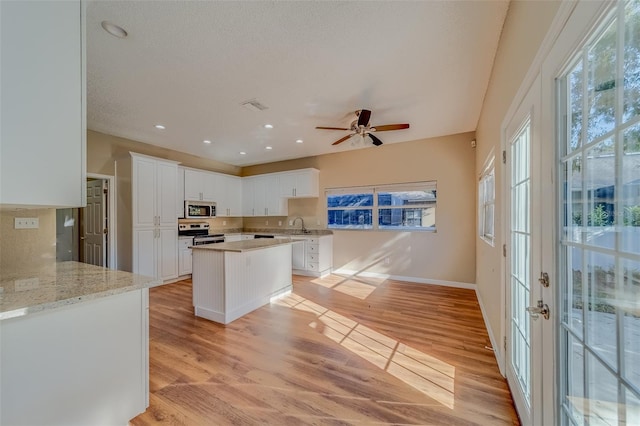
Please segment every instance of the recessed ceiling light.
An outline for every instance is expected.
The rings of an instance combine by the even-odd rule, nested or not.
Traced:
[[[156,124],[155,127],[156,129],[163,130],[165,129],[165,126],[160,124]]]
[[[101,24],[102,28],[110,34],[118,38],[126,38],[128,34],[126,30],[119,26],[114,24],[107,21],[102,21]]]
[[[302,139],[298,139],[297,141],[296,139],[296,143],[301,144],[303,143],[303,140]]]
[[[209,140],[203,140],[203,143],[207,144],[211,144],[211,141]]]
[[[246,155],[246,152],[242,151],[241,150],[240,155]]]
[[[274,149],[270,146],[266,146],[265,149],[267,150],[271,150]]]
[[[273,125],[269,124],[265,124],[264,127],[268,129],[272,129],[273,127]]]

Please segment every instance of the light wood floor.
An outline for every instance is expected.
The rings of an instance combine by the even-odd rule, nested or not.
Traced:
[[[193,316],[190,280],[150,289],[150,408],[130,422],[134,425],[169,424],[200,425],[308,425],[379,424],[462,425],[472,424],[485,425],[519,424],[505,380],[500,375],[493,353],[484,347],[490,344],[474,292],[470,290],[369,279],[357,280],[334,276],[321,279],[294,276],[294,292],[290,295],[224,326]]]

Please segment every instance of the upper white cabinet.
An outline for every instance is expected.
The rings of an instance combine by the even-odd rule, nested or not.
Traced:
[[[280,195],[283,197],[288,198],[319,197],[319,173],[318,169],[309,168],[280,173],[279,174]]]
[[[86,161],[86,118],[84,7],[80,0],[63,1],[0,1],[1,100],[0,107],[2,111],[0,161],[0,204],[7,206],[33,206],[76,207],[85,205]],[[51,167],[55,167],[55,173],[51,173]]]
[[[209,172],[185,168],[184,175],[184,194],[185,200],[196,201],[201,201],[216,202],[215,191],[216,185],[215,176]]]
[[[201,170],[185,168],[181,168],[184,174],[184,181],[183,185],[184,191],[182,195],[182,204],[184,204],[184,200],[216,202],[216,215],[222,217],[235,217],[242,216],[242,179],[235,176]]]
[[[279,179],[278,174],[264,174],[243,178],[242,182],[243,202],[243,216],[286,216],[288,213],[286,199],[280,196]]]
[[[235,176],[215,173],[215,178],[216,184],[215,193],[217,208],[217,216],[224,217],[235,217],[242,216],[242,179]]]
[[[178,176],[176,163],[139,155],[131,154],[133,159],[132,174],[133,226],[138,227],[177,227],[177,222],[175,206]]]
[[[185,174],[185,169],[182,167],[178,167],[178,172],[176,198],[176,205],[175,203],[176,211],[176,218],[184,218],[185,194],[184,190],[185,190],[184,178]]]

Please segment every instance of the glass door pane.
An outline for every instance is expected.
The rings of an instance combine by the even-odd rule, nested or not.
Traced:
[[[510,274],[511,314],[510,323],[511,343],[510,362],[528,410],[531,405],[531,348],[530,317],[526,310],[531,304],[530,292],[531,288],[531,236],[530,213],[531,209],[530,184],[530,123],[528,119],[511,143],[510,194],[511,198],[510,243],[511,248],[510,265]]]
[[[640,77],[640,1],[620,2],[586,46],[576,54],[573,64],[565,74],[559,95],[565,102],[565,140],[561,141],[560,171],[562,177],[559,190],[562,195],[560,233],[560,319],[561,418],[564,425],[587,425],[596,424],[619,425],[640,424],[640,256]]]

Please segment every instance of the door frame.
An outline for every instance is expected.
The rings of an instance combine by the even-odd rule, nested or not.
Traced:
[[[107,200],[108,204],[107,215],[108,232],[107,236],[108,252],[108,264],[104,266],[111,269],[117,269],[117,251],[116,247],[117,239],[117,221],[115,204],[116,196],[116,187],[115,176],[91,173],[87,173],[86,178],[100,179],[108,181],[108,187]]]

